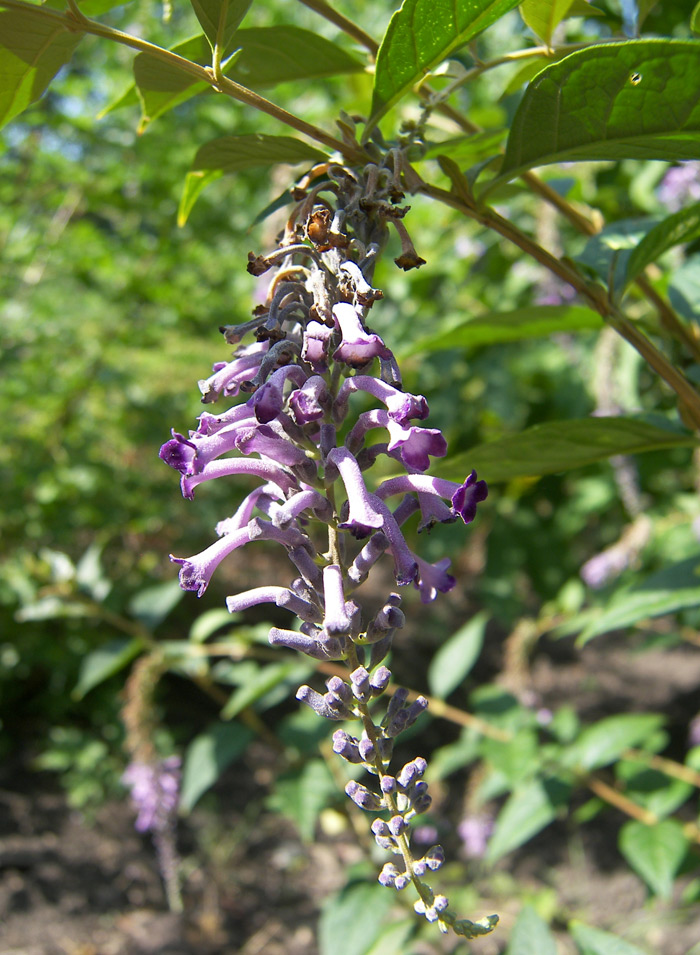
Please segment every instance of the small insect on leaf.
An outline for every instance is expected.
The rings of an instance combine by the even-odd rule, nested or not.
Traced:
[[[635,86],[639,85],[642,80],[642,76],[639,72],[635,72],[630,75],[630,83]]]

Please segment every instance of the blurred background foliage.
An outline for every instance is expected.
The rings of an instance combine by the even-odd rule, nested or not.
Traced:
[[[244,321],[257,301],[257,280],[245,272],[246,253],[270,249],[283,219],[279,212],[257,223],[260,212],[287,188],[298,170],[250,171],[207,187],[183,229],[175,225],[182,184],[197,146],[225,133],[281,132],[272,120],[207,94],[183,103],[137,135],[138,106],[115,109],[95,120],[131,84],[131,52],[89,37],[45,97],[6,129],[0,163],[0,344],[0,465],[5,501],[0,513],[0,687],[1,751],[60,772],[75,804],[87,808],[119,790],[122,672],[91,689],[83,668],[86,657],[108,644],[134,656],[153,639],[184,640],[202,612],[221,608],[237,568],[216,577],[200,602],[190,594],[179,601],[168,553],[193,554],[209,544],[215,522],[235,507],[230,488],[210,485],[194,504],[182,500],[174,475],[157,457],[171,427],[185,432],[201,409],[196,382],[229,354],[217,326]],[[579,572],[586,561],[617,540],[631,520],[613,467],[607,462],[544,478],[519,478],[494,486],[467,540],[453,527],[440,527],[420,546],[432,561],[448,551],[457,569],[458,590],[426,613],[414,594],[394,666],[399,680],[424,691],[424,661],[471,614],[484,609],[492,620],[478,678],[492,680],[503,665],[502,641],[522,619],[550,618],[565,622],[664,565],[697,555],[697,471],[690,448],[648,453],[636,459],[639,498],[653,525],[651,539],[631,566],[599,593],[586,587]],[[603,359],[600,332],[461,348],[425,348],[420,343],[450,329],[470,315],[520,308],[563,295],[547,275],[498,238],[423,198],[413,197],[407,222],[425,267],[406,276],[393,267],[391,249],[374,277],[386,299],[372,311],[372,324],[403,360],[406,389],[423,392],[454,453],[546,421],[589,417],[603,402],[595,372]],[[549,167],[542,176],[570,200],[593,204],[610,221],[666,212],[655,192],[668,164],[633,161]],[[327,129],[329,116],[366,109],[372,78],[361,73],[312,84],[285,84],[274,91],[276,101]],[[618,343],[612,365],[623,410],[677,420],[671,397],[628,345]],[[163,692],[164,750],[185,746],[215,717],[218,706],[174,676]],[[516,183],[498,197],[507,216],[573,258],[586,242]],[[168,46],[197,32],[193,13],[177,5],[166,23],[160,5],[139,3],[111,10],[105,20]],[[458,94],[472,119],[492,130],[508,125],[520,96],[508,66]],[[482,57],[516,47],[524,26],[514,11],[479,40]],[[688,4],[653,6],[647,29],[671,36],[688,36]],[[342,10],[380,37],[394,5],[347,0]],[[676,646],[700,615],[692,607],[652,636],[656,645]],[[352,43],[302,5],[294,4],[294,24],[320,32],[352,52]],[[273,25],[289,19],[288,2],[255,3],[245,25]],[[618,6],[600,3],[607,16],[585,26],[605,38],[623,13]],[[700,268],[692,246],[671,260],[691,284]],[[278,705],[299,678],[293,672],[264,706]],[[223,685],[239,680],[219,667]],[[417,107],[405,107],[404,119],[416,119]]]

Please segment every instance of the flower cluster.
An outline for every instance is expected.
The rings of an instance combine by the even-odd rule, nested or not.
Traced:
[[[426,475],[431,459],[446,455],[446,441],[439,430],[418,425],[429,415],[425,397],[404,392],[397,362],[382,338],[367,326],[368,311],[383,295],[370,284],[374,265],[386,241],[389,224],[395,226],[403,246],[396,264],[405,269],[422,265],[401,220],[399,169],[370,164],[362,174],[328,163],[315,168],[293,193],[296,202],[278,249],[265,256],[249,255],[248,271],[257,276],[275,268],[265,303],[255,309],[252,321],[222,328],[226,341],[237,346],[231,361],[215,364],[212,375],[198,384],[207,406],[222,397],[242,396],[243,400],[218,414],[202,412],[197,428],[186,435],[177,432],[161,447],[160,458],[181,473],[182,494],[191,500],[198,485],[220,477],[246,475],[258,481],[234,514],[217,524],[218,539],[197,556],[170,558],[180,566],[180,586],[203,595],[219,562],[253,541],[271,541],[285,549],[295,573],[288,585],[267,584],[227,597],[227,608],[233,613],[268,602],[296,616],[296,626],[271,628],[269,643],[299,651],[321,661],[343,661],[348,675],[330,677],[323,694],[309,686],[299,687],[297,698],[327,720],[362,724],[357,737],[339,728],[332,739],[335,752],[351,763],[361,764],[376,780],[376,791],[352,780],[345,792],[359,807],[389,816],[372,824],[379,845],[401,856],[403,866],[385,865],[379,881],[399,889],[412,882],[418,892],[422,915],[467,936],[489,930],[485,924],[457,920],[421,880],[423,873],[441,866],[443,849],[435,845],[420,859],[413,859],[408,840],[409,821],[430,806],[422,758],[406,764],[395,777],[388,772],[394,741],[427,707],[423,697],[409,702],[407,690],[395,689],[383,719],[376,724],[368,704],[389,689],[391,674],[382,663],[404,621],[399,593],[389,593],[382,607],[368,619],[353,596],[383,554],[391,557],[397,587],[414,586],[426,604],[456,585],[446,558],[430,564],[412,550],[401,528],[412,515],[419,514],[419,531],[459,519],[469,525],[488,490],[473,471],[460,483]],[[365,477],[380,457],[389,458],[399,474],[373,484]]]
[[[122,782],[131,790],[131,799],[137,814],[135,828],[140,832],[161,832],[173,825],[179,799],[180,775],[180,758],[172,755],[156,764],[132,761],[127,767],[122,777]]]

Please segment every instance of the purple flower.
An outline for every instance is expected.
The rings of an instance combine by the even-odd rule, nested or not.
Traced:
[[[680,163],[670,168],[664,176],[657,190],[657,195],[660,202],[667,207],[670,212],[678,211],[691,202],[700,201],[700,161],[695,160]]]
[[[458,825],[458,832],[462,841],[465,854],[471,858],[480,858],[485,855],[488,842],[493,830],[494,821],[492,816],[486,813],[477,813],[466,816]]]
[[[156,832],[162,831],[171,825],[178,805],[180,780],[180,759],[176,756],[172,756],[154,765],[147,763],[135,761],[128,765],[122,777],[122,782],[131,790],[131,800],[137,812],[135,827],[139,832],[151,831]]]
[[[170,554],[170,560],[182,566],[179,573],[180,585],[184,590],[196,590],[198,597],[202,596],[208,585],[215,569],[223,559],[239,547],[250,541],[249,528],[245,527],[222,537],[200,553],[190,558],[177,558]]]
[[[366,365],[376,357],[389,358],[391,353],[379,336],[365,331],[360,320],[357,310],[353,305],[341,302],[334,306],[332,312],[342,335],[342,342],[333,355],[334,360],[343,362],[354,368],[362,367]]]
[[[202,401],[206,403],[216,401],[222,393],[228,396],[236,395],[242,383],[254,377],[255,370],[269,347],[269,341],[255,343],[239,350],[233,361],[227,363],[221,362],[215,364],[213,369],[214,374],[207,379],[201,380],[198,383],[202,396]]]

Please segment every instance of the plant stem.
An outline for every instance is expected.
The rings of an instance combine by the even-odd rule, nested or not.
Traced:
[[[379,44],[360,27],[330,6],[325,0],[299,0],[301,3],[331,22],[363,46],[374,56],[379,48]]]
[[[69,0],[70,8],[65,14],[45,9],[23,0],[0,0],[0,8],[31,11],[32,15],[44,17],[60,24],[70,32],[82,32],[101,37],[133,48],[190,75],[196,80],[205,82],[219,92],[269,115],[313,140],[341,153],[349,163],[365,163],[367,157],[360,147],[353,147],[326,133],[318,127],[292,114],[249,89],[225,77],[217,79],[211,67],[204,67],[161,47],[91,19],[81,13],[74,0]]]

